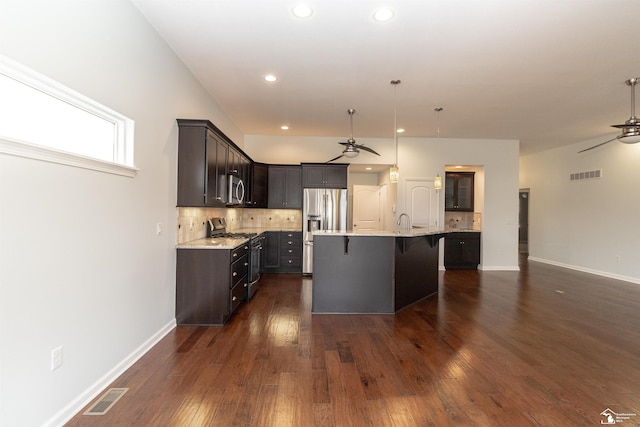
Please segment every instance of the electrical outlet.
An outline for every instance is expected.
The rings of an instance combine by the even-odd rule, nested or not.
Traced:
[[[162,223],[160,222],[159,221],[156,225],[156,233],[158,236],[162,234]]]
[[[61,346],[56,348],[51,351],[51,369],[52,371],[58,368],[62,365],[63,347]]]

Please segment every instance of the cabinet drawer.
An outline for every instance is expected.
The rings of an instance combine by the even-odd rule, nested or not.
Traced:
[[[281,256],[280,259],[280,264],[281,268],[286,269],[295,268],[299,268],[302,266],[301,259],[303,259],[299,256]]]
[[[230,311],[233,312],[241,303],[246,298],[247,290],[247,286],[246,279],[236,285],[231,289],[230,298]]]
[[[282,236],[281,240],[280,241],[280,249],[282,250],[288,248],[301,248],[302,246],[302,240],[301,238],[289,237]]]
[[[299,245],[291,246],[284,246],[280,248],[279,252],[281,257],[287,257],[296,256],[298,257],[302,255],[302,246],[300,243]]]
[[[281,238],[282,240],[293,239],[297,239],[301,240],[302,238],[302,232],[298,232],[292,231],[294,232],[281,232]]]
[[[234,262],[231,266],[231,276],[230,287],[233,287],[238,281],[238,280],[242,278],[248,274],[248,257],[246,255]]]
[[[231,251],[231,261],[232,263],[239,259],[244,255],[248,253],[249,247],[249,242],[237,247]]]

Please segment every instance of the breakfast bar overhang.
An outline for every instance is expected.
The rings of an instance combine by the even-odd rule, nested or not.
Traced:
[[[378,231],[362,232],[319,231],[314,233],[312,309],[312,313],[382,313],[391,314],[438,292],[438,272],[439,240],[448,233],[440,228],[415,228],[407,231],[393,232]]]

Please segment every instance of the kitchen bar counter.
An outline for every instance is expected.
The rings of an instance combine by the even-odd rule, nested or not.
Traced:
[[[393,313],[438,292],[438,272],[439,240],[451,231],[440,227],[423,227],[402,231],[322,231],[314,232],[314,257],[312,313]]]

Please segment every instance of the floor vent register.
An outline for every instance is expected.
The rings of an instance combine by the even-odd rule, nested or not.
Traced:
[[[128,390],[128,388],[112,388],[106,391],[103,396],[82,414],[84,415],[103,415],[107,413],[113,406]]]

